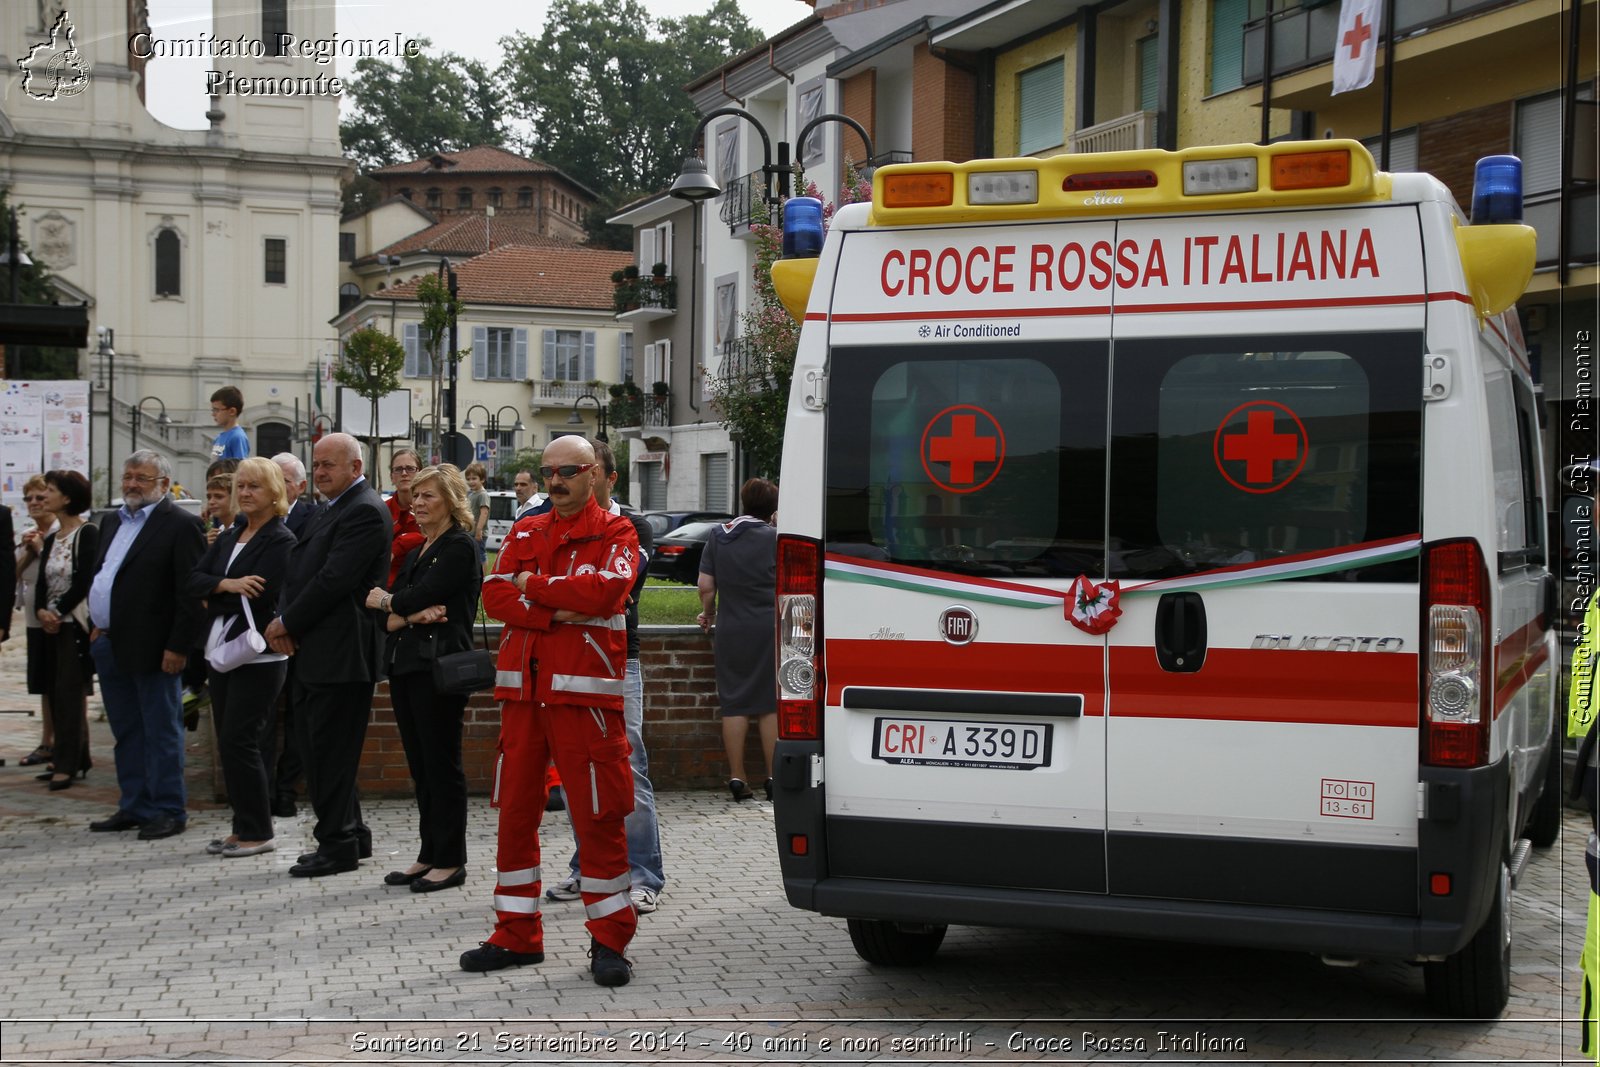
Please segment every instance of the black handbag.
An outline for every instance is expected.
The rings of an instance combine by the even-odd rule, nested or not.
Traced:
[[[488,648],[487,625],[481,623],[484,647],[437,656],[433,660],[432,675],[435,692],[464,695],[495,687],[496,669],[494,655]],[[480,565],[480,589],[482,582],[482,570]]]

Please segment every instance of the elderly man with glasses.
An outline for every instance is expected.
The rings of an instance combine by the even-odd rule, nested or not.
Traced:
[[[201,520],[175,506],[167,494],[172,480],[167,458],[153,451],[140,449],[126,459],[122,478],[123,506],[105,520],[88,597],[91,624],[90,647],[114,739],[114,760],[121,795],[116,813],[89,826],[95,832],[138,830],[140,839],[153,840],[184,832],[187,824],[180,678],[189,653],[199,643],[202,620],[198,601],[184,594],[184,583],[206,547]]]

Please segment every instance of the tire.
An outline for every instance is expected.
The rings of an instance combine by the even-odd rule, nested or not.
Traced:
[[[1565,795],[1563,769],[1563,739],[1558,721],[1551,743],[1543,790],[1535,805],[1527,826],[1526,835],[1536,848],[1548,848],[1558,839],[1562,826]]]
[[[1442,961],[1425,963],[1425,988],[1431,1007],[1442,1015],[1464,1018],[1495,1019],[1502,1014],[1509,999],[1511,930],[1510,914],[1510,879],[1508,866],[1501,862],[1495,900],[1481,928],[1461,950]]]
[[[847,919],[848,930],[854,947],[860,957],[868,963],[889,966],[913,966],[926,963],[934,957],[946,934],[947,926],[903,925],[884,920]]]

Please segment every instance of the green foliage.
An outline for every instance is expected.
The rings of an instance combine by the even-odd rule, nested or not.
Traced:
[[[787,407],[800,329],[778,298],[771,280],[771,265],[781,257],[781,229],[762,216],[752,226],[757,251],[753,274],[753,307],[743,315],[741,340],[746,346],[745,376],[722,373],[711,382],[711,397],[733,439],[746,454],[752,474],[776,479],[781,463]],[[872,186],[848,166],[839,202],[845,204],[870,200]],[[825,229],[836,207],[828,202],[822,211]],[[803,195],[820,198],[820,191],[808,182]]]
[[[376,206],[381,200],[381,187],[376,180],[366,175],[356,175],[344,183],[341,189],[342,208],[341,215],[346,217],[363,213]]]
[[[371,402],[371,416],[368,427],[376,426],[379,400],[399,387],[405,359],[404,349],[399,341],[373,327],[365,327],[356,331],[346,340],[342,357],[333,369],[333,378],[338,385],[353,389]],[[373,458],[372,471],[378,470],[378,439],[375,434],[370,440]]]
[[[402,58],[398,65],[371,57],[357,59],[344,93],[355,104],[350,117],[339,124],[344,151],[369,170],[439,152],[457,151],[478,144],[501,144],[507,107],[503,92],[491,71],[482,62],[449,52],[434,56],[425,50],[432,42],[422,37],[423,52],[413,58]]]
[[[538,38],[520,32],[502,40],[507,56],[501,71],[510,102],[508,116],[524,123],[529,132],[524,145],[531,155],[558,167],[602,193],[660,189],[672,181],[698,116],[682,86],[761,40],[733,0],[717,0],[704,15],[657,20],[640,0],[553,0]]]

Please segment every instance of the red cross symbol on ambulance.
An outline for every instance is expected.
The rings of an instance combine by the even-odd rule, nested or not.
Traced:
[[[939,412],[926,424],[921,441],[921,461],[928,478],[945,491],[961,494],[975,492],[993,482],[1003,464],[1005,452],[1004,432],[993,415],[981,408],[971,405],[954,405]]]
[[[1236,488],[1248,493],[1263,494],[1278,491],[1294,480],[1303,468],[1308,454],[1308,439],[1304,425],[1292,409],[1280,403],[1269,401],[1252,401],[1235,407],[1220,421],[1214,436],[1214,456],[1216,465],[1223,478]]]

